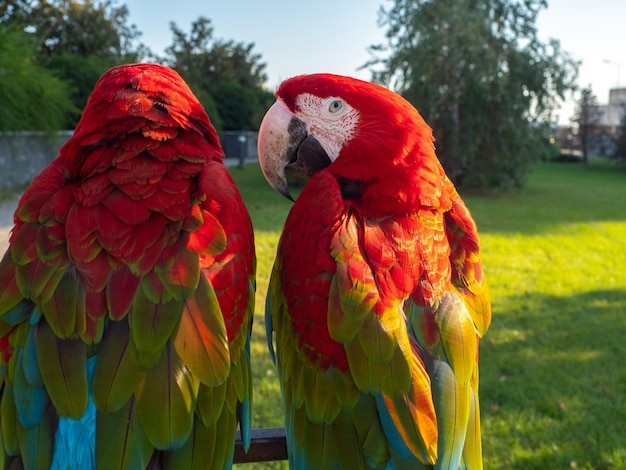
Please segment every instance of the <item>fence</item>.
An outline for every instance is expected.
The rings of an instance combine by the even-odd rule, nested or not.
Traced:
[[[60,131],[51,133],[26,131],[0,133],[0,190],[22,188],[36,175],[56,157],[60,148],[71,136],[74,131]],[[237,165],[243,167],[245,163],[257,159],[257,132],[251,131],[224,131],[221,136],[221,142],[227,157],[226,162],[229,166]]]
[[[25,131],[0,133],[0,190],[7,189],[21,188],[28,184],[32,178],[36,175],[57,156],[59,148],[68,140],[74,131],[62,131],[51,133]]]

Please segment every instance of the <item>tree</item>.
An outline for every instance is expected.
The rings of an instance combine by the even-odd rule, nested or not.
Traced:
[[[600,119],[600,111],[598,105],[596,96],[592,92],[591,86],[581,90],[581,95],[578,101],[573,120],[578,124],[578,136],[581,144],[581,148],[583,156],[583,163],[588,164],[589,145],[593,137],[593,131]]]
[[[247,44],[239,43],[232,40],[214,39],[210,20],[200,16],[192,25],[188,36],[173,22],[169,25],[174,36],[173,42],[166,50],[166,62],[181,74],[201,100],[213,121],[221,122],[224,130],[250,130],[258,128],[263,111],[267,109],[268,103],[274,96],[262,87],[267,78],[264,70],[266,65],[261,62],[261,55],[253,51],[254,43]],[[211,115],[211,109],[205,102],[209,96],[213,102],[219,116]]]
[[[75,110],[70,99],[69,87],[49,70],[35,63],[36,48],[26,33],[15,28],[9,28],[4,24],[0,22],[0,104],[0,131],[37,130],[57,130],[63,128],[67,118]]]
[[[148,50],[142,44],[136,44],[141,34],[134,25],[128,25],[128,10],[125,5],[116,6],[116,0],[50,0],[46,1],[30,0],[6,0],[6,4],[0,9],[0,22],[11,23],[23,27],[32,34],[38,45],[39,53],[42,58],[51,58],[69,53],[83,57],[94,55],[103,58],[125,59],[136,60]]]
[[[390,9],[380,8],[380,23],[387,28],[388,46],[378,45],[370,47],[374,58],[366,65],[372,72],[373,80],[393,88],[414,103],[434,129],[439,156],[447,172],[457,185],[515,187],[522,185],[536,153],[536,145],[545,146],[538,122],[549,120],[557,102],[573,89],[578,64],[561,51],[559,41],[551,40],[547,45],[538,40],[535,23],[539,11],[547,6],[545,0],[530,0],[522,2],[502,0],[393,0]]]
[[[71,99],[76,111],[66,122],[66,127],[73,127],[78,119],[87,99],[97,80],[107,69],[120,63],[135,62],[151,56],[150,51],[138,41],[141,34],[134,25],[128,25],[128,8],[124,5],[116,7],[115,0],[50,0],[46,1],[26,0],[7,0],[0,9],[0,23],[16,25],[28,33],[36,48],[36,62],[54,71],[56,75],[70,84],[72,92]]]

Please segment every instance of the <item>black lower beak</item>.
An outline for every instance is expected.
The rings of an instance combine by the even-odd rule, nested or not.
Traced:
[[[330,165],[331,160],[322,146],[316,138],[312,136],[307,136],[300,144],[297,148],[290,162],[286,165],[285,169],[308,179],[316,172]]]

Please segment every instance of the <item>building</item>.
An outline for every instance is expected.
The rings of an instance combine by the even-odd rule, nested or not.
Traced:
[[[608,130],[612,135],[616,136],[618,132],[618,129],[622,121],[626,107],[626,88],[622,87],[623,88],[614,88],[609,90],[609,102],[605,105],[599,105],[600,117],[599,126]]]
[[[621,130],[621,124],[626,112],[626,87],[618,87],[609,90],[609,99],[608,104],[604,104],[598,105],[598,121],[590,131],[590,136],[588,144],[588,154],[594,156],[612,156],[615,148],[615,140]],[[559,143],[563,153],[574,154],[579,154],[581,150],[581,144],[576,123],[572,126],[560,127],[555,130],[555,137]]]
[[[611,156],[615,148],[615,140],[618,136],[624,115],[626,111],[626,87],[609,89],[609,99],[608,104],[598,105],[599,115],[599,120],[592,134],[593,138],[590,143],[590,154],[601,156]]]

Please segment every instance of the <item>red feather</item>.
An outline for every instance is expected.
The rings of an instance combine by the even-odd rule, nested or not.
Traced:
[[[121,221],[130,226],[137,225],[147,220],[150,216],[152,212],[148,208],[134,200],[126,194],[118,191],[113,191],[102,202],[103,206],[107,208],[112,213]]]
[[[123,318],[128,312],[134,300],[141,279],[130,272],[129,268],[123,268],[112,272],[107,288],[107,303],[111,318],[117,320]]]

